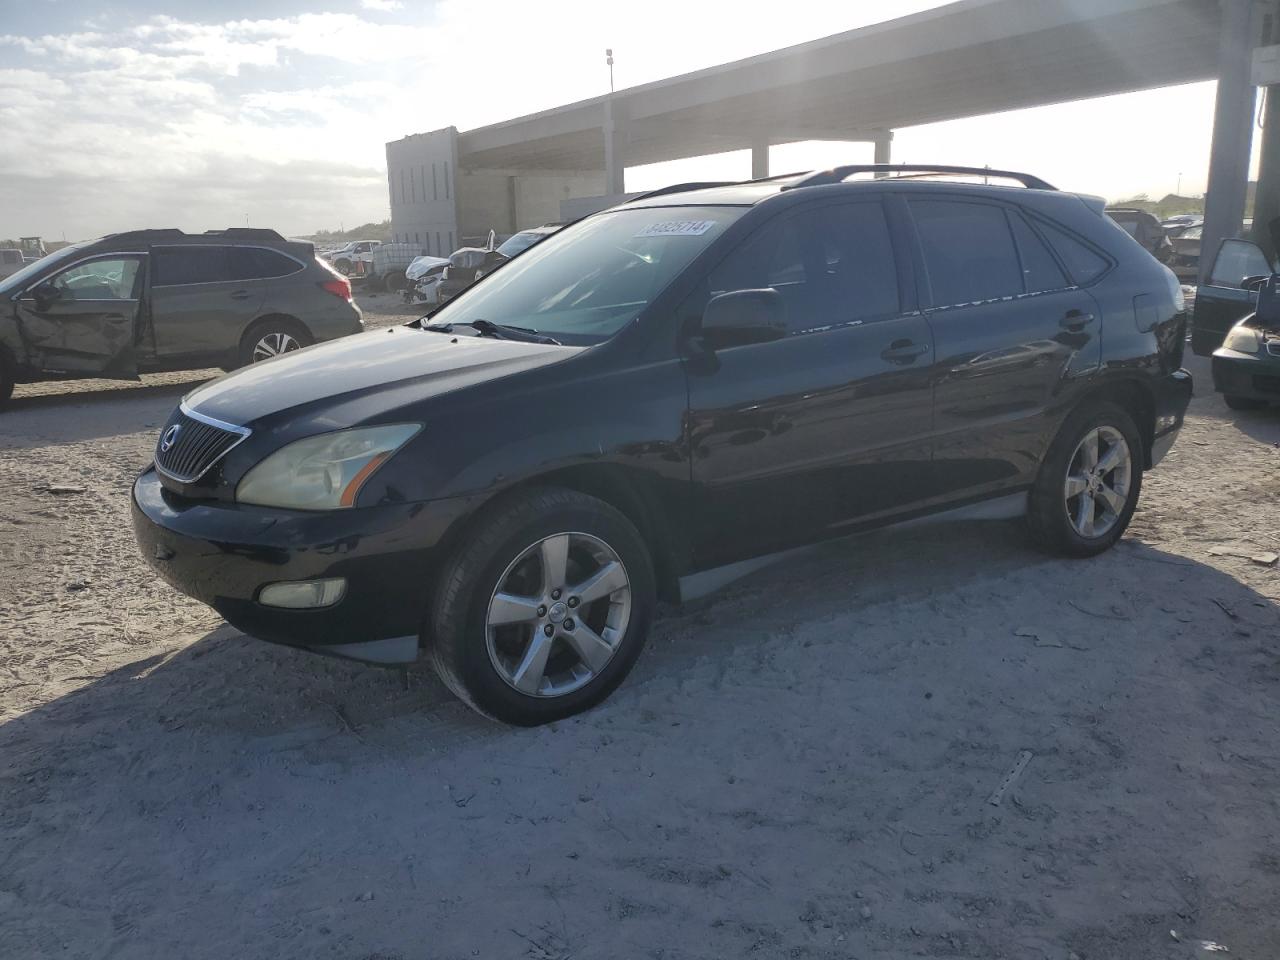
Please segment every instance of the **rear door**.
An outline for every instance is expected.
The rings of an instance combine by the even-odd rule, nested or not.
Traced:
[[[916,307],[903,236],[893,228],[879,199],[808,207],[769,220],[715,268],[683,313],[694,330],[709,296],[736,290],[772,287],[786,300],[790,333],[781,340],[717,350],[713,356],[689,354],[689,433],[698,527],[695,536],[696,565],[704,569],[847,531],[850,526],[898,512],[927,492],[932,413],[929,380],[932,344],[927,323]]]
[[[908,204],[919,240],[926,275],[925,298],[935,340],[935,362],[933,366],[935,429],[934,459],[940,494],[949,499],[977,497],[1031,482],[1045,446],[1045,413],[1068,381],[1094,373],[1100,360],[1100,325],[1094,300],[1064,269],[1041,233],[1048,225],[1034,225],[1017,207],[967,198],[912,199]],[[1109,264],[1097,253],[1093,279]]]
[[[157,357],[163,364],[188,360],[194,362],[215,362],[231,354],[238,348],[240,336],[252,320],[259,316],[266,290],[261,280],[240,278],[236,269],[235,248],[211,245],[165,245],[152,248],[152,277],[150,295],[150,311]]]
[[[145,254],[108,254],[75,263],[24,291],[15,303],[20,337],[27,352],[27,363],[39,371],[120,379],[137,379],[136,342],[139,330],[141,293],[145,280]]]
[[[1260,247],[1251,241],[1240,239],[1227,239],[1222,242],[1207,281],[1198,287],[1194,305],[1192,341],[1193,352],[1202,356],[1208,355],[1221,346],[1227,332],[1234,324],[1255,310],[1256,294],[1244,288],[1245,278],[1272,274],[1272,269]]]

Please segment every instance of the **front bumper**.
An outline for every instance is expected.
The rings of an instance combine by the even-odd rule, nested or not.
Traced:
[[[1256,354],[1247,354],[1222,347],[1212,354],[1212,374],[1215,392],[1252,399],[1280,402],[1280,358],[1266,353]]]
[[[424,616],[432,575],[439,563],[440,544],[448,528],[466,512],[466,500],[445,500],[322,512],[294,511],[180,498],[165,490],[152,466],[135,481],[132,496],[132,521],[142,556],[171,586],[209,605],[237,629],[263,640],[380,662],[413,659]],[[342,577],[347,581],[345,596],[331,607],[303,610],[266,607],[257,601],[261,588],[269,583]]]
[[[1170,450],[1183,424],[1186,411],[1193,395],[1194,383],[1191,373],[1183,368],[1160,378],[1154,391],[1155,421],[1149,466],[1155,467]]]

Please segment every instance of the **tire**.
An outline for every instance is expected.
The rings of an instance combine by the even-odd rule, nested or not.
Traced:
[[[353,264],[351,260],[344,257],[335,261],[333,265],[335,269],[345,276],[349,276],[352,270]]]
[[[1230,409],[1238,411],[1249,411],[1258,410],[1266,407],[1268,402],[1260,399],[1227,394],[1223,398],[1225,403]]]
[[[439,677],[463,702],[492,719],[520,726],[534,726],[578,714],[605,699],[630,672],[647,638],[657,595],[652,560],[644,539],[625,516],[598,498],[561,488],[542,488],[519,494],[498,507],[474,529],[444,566],[428,620],[427,655]],[[577,605],[575,596],[547,584],[545,560],[562,538],[567,545],[564,585],[589,583],[597,574],[603,590],[624,581],[626,585]],[[493,620],[513,618],[507,625],[491,626],[491,610],[500,587],[526,602],[508,604]],[[546,669],[521,671],[520,666],[536,661],[534,642],[550,653],[542,658]],[[591,666],[577,650],[584,645],[601,661]],[[593,642],[606,637],[604,647]]]
[[[1080,407],[1067,418],[1044,458],[1030,496],[1028,523],[1034,541],[1049,551],[1071,557],[1090,557],[1105,551],[1119,541],[1130,521],[1140,497],[1144,459],[1141,437],[1131,416],[1121,407],[1110,401],[1096,401]],[[1107,460],[1112,448],[1123,439],[1127,456],[1127,473],[1116,467],[1097,478],[1091,478],[1084,441],[1095,435],[1100,463]],[[1089,536],[1081,532],[1081,519],[1086,520],[1085,529],[1100,530]],[[1074,496],[1069,493],[1072,486],[1085,491]],[[1093,503],[1081,511],[1084,496]],[[1090,492],[1096,482],[1098,493]]]
[[[0,410],[6,406],[12,395],[16,382],[16,378],[13,364],[4,350],[0,348]]]
[[[267,317],[255,322],[243,335],[237,353],[238,364],[242,367],[271,358],[267,350],[275,349],[277,353],[286,353],[311,345],[314,340],[307,328],[296,320],[286,317]]]
[[[384,285],[386,290],[393,292],[398,292],[406,289],[407,285],[407,280],[403,271],[394,270],[388,273],[384,278]]]

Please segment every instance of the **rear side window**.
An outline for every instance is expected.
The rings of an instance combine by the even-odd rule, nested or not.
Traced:
[[[1022,269],[1004,210],[1000,206],[962,201],[911,200],[910,207],[922,248],[935,306],[947,306],[1012,297],[1024,293]]]
[[[169,286],[218,282],[228,279],[226,248],[214,246],[188,246],[184,247],[158,247],[153,249],[153,267],[154,273],[153,286]]]
[[[1035,293],[1066,288],[1069,284],[1061,268],[1044,242],[1020,214],[1010,211],[1008,214],[1019,254],[1026,292]]]
[[[228,279],[239,280],[269,279],[283,277],[303,269],[301,264],[289,257],[269,249],[253,247],[237,247],[228,249]]]
[[[1082,286],[1090,283],[1106,272],[1110,265],[1107,260],[1082,241],[1054,225],[1041,221],[1039,225],[1049,242],[1065,265],[1074,283]]]
[[[842,204],[810,209],[769,222],[727,257],[710,275],[708,282],[710,296],[743,289],[772,288],[778,290],[786,301],[791,332],[796,333],[899,313],[900,304],[895,261],[887,221],[880,202]]]

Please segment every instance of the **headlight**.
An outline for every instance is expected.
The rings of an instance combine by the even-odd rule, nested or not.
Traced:
[[[421,429],[421,424],[398,424],[347,430],[324,434],[293,442],[270,455],[251,469],[238,484],[236,498],[238,502],[268,506],[298,509],[323,510],[352,507],[362,486],[376,470]]]
[[[1261,337],[1255,329],[1247,326],[1237,325],[1228,332],[1223,344],[1225,348],[1238,352],[1254,354],[1259,352],[1261,344]]]

